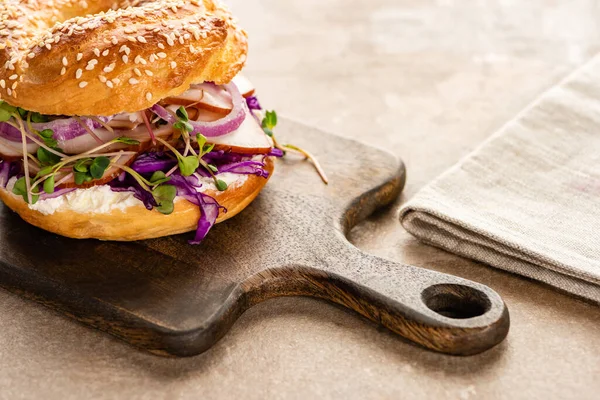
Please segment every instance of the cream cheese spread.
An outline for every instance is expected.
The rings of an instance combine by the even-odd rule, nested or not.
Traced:
[[[143,204],[130,192],[113,192],[107,184],[84,189],[78,189],[58,197],[38,201],[34,204],[30,204],[29,208],[45,215],[50,215],[62,211],[70,211],[80,213],[91,213],[106,214],[116,210],[124,211],[130,207]],[[239,186],[247,180],[247,175],[228,173],[218,174],[218,178],[226,182],[229,187]],[[217,190],[212,178],[199,177],[203,186],[197,190],[202,193],[207,190]],[[7,190],[11,192],[17,177],[13,176],[7,185]],[[178,196],[175,201],[180,199]]]

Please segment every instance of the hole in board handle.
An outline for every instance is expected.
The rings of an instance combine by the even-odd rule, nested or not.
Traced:
[[[467,286],[455,284],[438,284],[426,288],[422,293],[422,299],[426,306],[433,311],[448,318],[459,319],[466,319],[484,315],[491,307],[491,303],[487,295],[479,290]]]

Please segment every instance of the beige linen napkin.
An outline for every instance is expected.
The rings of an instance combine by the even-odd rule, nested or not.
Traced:
[[[596,57],[557,86],[551,89],[489,139],[484,144],[421,191],[401,209],[400,218],[403,225],[409,232],[425,242],[457,254],[489,264],[495,267],[535,279],[576,295],[600,302],[600,57]]]

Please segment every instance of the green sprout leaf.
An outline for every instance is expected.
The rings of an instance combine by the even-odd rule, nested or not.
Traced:
[[[114,139],[115,144],[116,143],[121,143],[129,145],[138,145],[141,143],[137,140],[126,137],[121,137]]]
[[[0,108],[0,122],[5,122],[9,120],[12,116],[10,112],[2,108]]]
[[[48,122],[48,117],[37,112],[33,112],[32,114],[31,112],[31,121],[34,123],[43,123]]]
[[[53,165],[59,162],[61,158],[57,155],[49,151],[42,147],[39,147],[37,151],[37,157],[38,159],[42,165]]]
[[[13,189],[13,193],[17,195],[22,196],[24,200],[27,204],[28,201],[27,188],[25,177],[22,177],[16,181],[14,186]],[[39,198],[39,195],[32,195],[32,204],[35,204]],[[37,193],[37,187],[33,190]]]
[[[49,139],[53,138],[54,132],[50,129],[45,129],[39,132],[39,133],[41,137],[45,139]]]
[[[272,137],[273,137],[273,132],[270,128],[264,127],[263,126],[263,130],[267,136]]]
[[[204,155],[211,152],[214,149],[215,145],[216,144],[212,144],[204,146],[202,150],[202,154]]]
[[[155,209],[160,212],[167,215],[172,213],[174,208],[174,200],[177,193],[176,187],[172,185],[160,185],[153,190],[152,193],[153,196],[158,205]]]
[[[53,166],[47,166],[40,169],[36,176],[36,179],[41,177],[52,173],[54,168]]]
[[[277,123],[277,116],[276,112],[273,110],[271,111],[266,111],[263,119],[261,125],[266,135],[270,136],[268,137],[273,137],[273,129],[276,127]]]
[[[54,193],[54,189],[55,183],[54,175],[50,175],[50,177],[49,177],[44,181],[43,188],[46,193],[50,194]]]
[[[53,148],[57,146],[58,142],[53,138],[54,134],[54,132],[50,129],[45,129],[37,133],[39,134],[39,135],[44,141],[47,146]]]
[[[178,163],[181,174],[185,176],[189,176],[193,174],[199,166],[199,159],[195,156],[190,156],[186,157],[178,157]]]
[[[266,111],[262,123],[262,127],[271,130],[277,125],[277,115],[275,111]]]
[[[227,183],[222,180],[218,179],[216,179],[215,184],[218,190],[221,191],[225,191],[228,187]]]
[[[201,149],[201,152],[204,153],[203,148],[204,150],[204,145],[206,144],[207,138],[203,135],[200,133],[199,132],[196,136],[196,139],[198,144],[198,148]]]
[[[110,159],[105,156],[101,156],[95,158],[89,168],[90,174],[93,179],[99,179],[103,176],[105,171],[110,164]]]
[[[218,170],[217,167],[212,164],[207,164],[207,166],[211,171],[215,173],[219,171]]]
[[[89,174],[84,172],[74,171],[74,180],[77,186],[78,185],[82,185],[84,182],[88,182],[92,180],[92,178]]]
[[[173,128],[182,132],[192,132],[194,129],[192,125],[189,122],[180,120],[173,125]]]
[[[84,159],[77,160],[73,167],[74,171],[80,172],[83,173],[87,173],[89,170],[89,166],[91,163],[92,159],[90,158],[82,158]]]
[[[187,112],[184,106],[181,106],[176,112],[177,117],[186,122],[189,120],[189,117]]]
[[[17,107],[17,111],[20,116],[22,119],[26,119],[28,112],[28,111],[20,107]]]
[[[148,181],[154,185],[159,185],[163,183],[170,181],[170,177],[167,177],[164,172],[160,171],[155,171],[150,178]]]
[[[17,111],[17,108],[3,101],[0,101],[0,109],[1,109],[7,112],[12,115],[13,114]]]

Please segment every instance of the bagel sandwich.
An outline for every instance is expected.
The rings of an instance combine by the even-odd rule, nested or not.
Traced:
[[[196,230],[192,244],[200,243],[214,224],[235,216],[257,196],[274,171],[274,158],[284,155],[281,147],[273,145],[272,130],[277,121],[274,112],[263,113],[250,82],[239,73],[245,64],[248,47],[246,33],[239,28],[227,8],[217,0],[98,0],[94,1],[64,0],[45,2],[34,0],[4,0],[0,5],[0,199],[27,222],[51,232],[73,238],[127,241],[153,238]]]

